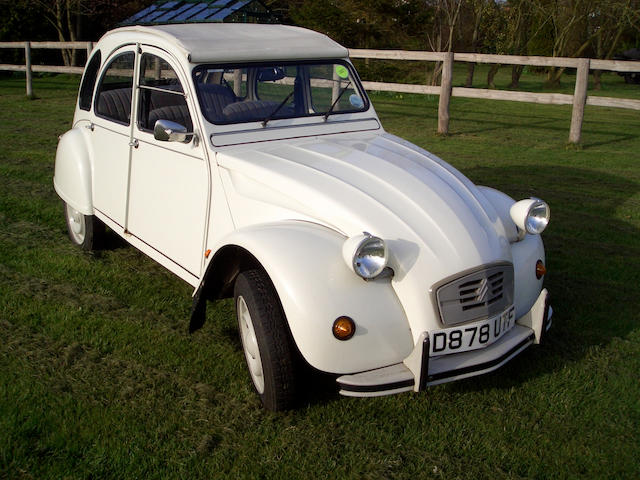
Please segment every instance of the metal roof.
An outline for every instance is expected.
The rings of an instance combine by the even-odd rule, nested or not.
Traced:
[[[233,22],[248,23],[277,23],[278,19],[260,0],[160,0],[137,13],[120,23],[121,26],[138,25],[149,25],[183,23]]]

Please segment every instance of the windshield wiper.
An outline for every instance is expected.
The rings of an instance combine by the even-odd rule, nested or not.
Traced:
[[[273,119],[273,118],[289,100],[293,95],[295,90],[292,90],[286,98],[262,121],[262,126],[265,127],[269,121]]]
[[[345,87],[341,89],[336,99],[331,106],[324,116],[324,121],[326,122],[327,121],[329,116],[333,113],[333,110],[339,101],[342,96],[351,84],[350,80]]]

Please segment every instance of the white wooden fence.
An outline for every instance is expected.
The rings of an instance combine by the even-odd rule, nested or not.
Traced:
[[[349,49],[350,58],[443,62],[441,86],[420,85],[363,81],[363,85],[368,90],[439,95],[438,122],[438,133],[447,134],[449,130],[449,106],[451,96],[559,105],[568,104],[573,105],[569,142],[580,143],[585,104],[590,105],[640,110],[640,100],[587,95],[588,75],[590,69],[620,72],[640,72],[640,61],[599,60],[583,58],[542,57],[443,52]],[[573,68],[577,69],[574,94],[540,93],[457,87],[452,87],[453,61],[466,62]],[[33,95],[32,72],[47,72],[81,74],[83,67],[31,65],[31,48],[60,49],[86,49],[88,57],[93,47],[93,42],[0,42],[0,48],[14,48],[25,49],[25,65],[0,64],[0,70],[21,71],[26,72],[26,85],[27,95]]]

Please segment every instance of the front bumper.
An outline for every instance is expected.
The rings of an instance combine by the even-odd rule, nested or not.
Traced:
[[[548,291],[544,288],[530,310],[516,321],[516,325],[505,335],[496,342],[483,349],[429,358],[429,332],[422,332],[412,353],[401,363],[378,369],[339,377],[337,381],[342,395],[364,397],[387,395],[408,391],[420,391],[430,386],[491,372],[499,368],[534,343],[539,345],[544,333],[551,327],[552,310],[548,303]]]

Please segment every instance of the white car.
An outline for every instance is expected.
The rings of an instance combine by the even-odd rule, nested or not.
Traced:
[[[239,24],[189,24],[120,28],[107,33],[95,46],[82,79],[72,129],[61,137],[56,154],[54,186],[64,203],[70,239],[86,250],[95,247],[106,226],[194,287],[190,332],[203,326],[207,300],[234,297],[242,344],[252,381],[267,410],[289,409],[299,398],[304,377],[315,369],[334,374],[341,394],[353,396],[373,396],[423,390],[428,386],[493,371],[539,340],[552,322],[543,282],[545,255],[540,234],[550,221],[548,204],[534,197],[518,201],[492,188],[478,186],[433,154],[385,132],[349,58],[347,49],[319,33],[291,26]]]

